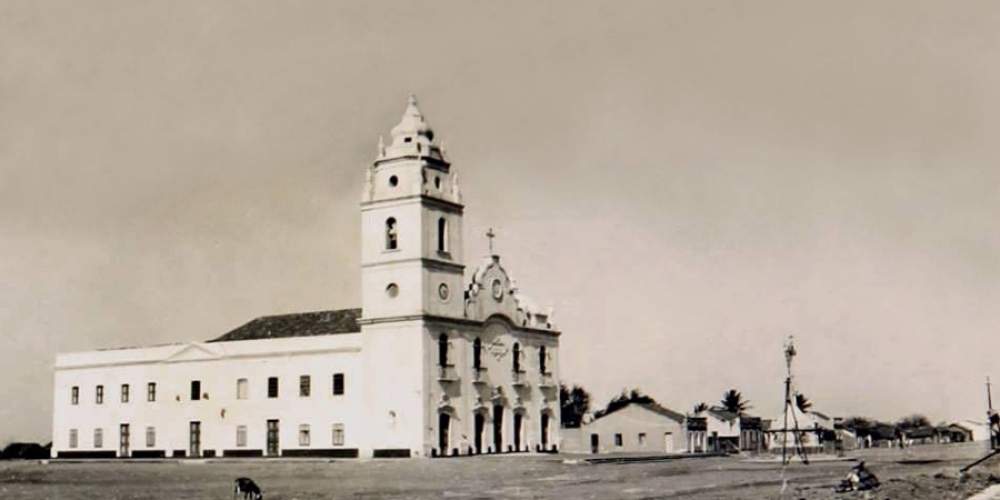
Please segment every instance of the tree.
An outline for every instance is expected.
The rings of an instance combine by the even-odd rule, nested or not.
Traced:
[[[642,393],[640,389],[636,388],[629,390],[623,389],[620,394],[612,398],[604,409],[600,410],[595,413],[595,418],[598,418],[609,413],[613,412],[626,406],[631,403],[642,403],[646,404],[651,403],[656,404],[656,401],[651,397]]]
[[[897,426],[902,430],[910,430],[930,426],[931,424],[930,420],[926,416],[919,414],[915,414],[900,419],[897,423]]]
[[[742,394],[738,391],[734,389],[731,389],[724,394],[724,397],[721,401],[721,406],[727,411],[741,415],[747,410],[751,408],[749,400],[744,400]]]
[[[576,428],[580,427],[584,416],[590,409],[590,394],[584,389],[578,385],[574,385],[570,388],[563,384],[560,385],[561,426],[568,428]]]
[[[801,393],[797,393],[795,397],[795,403],[797,408],[803,413],[809,410],[812,406],[812,404],[805,395]]]
[[[698,402],[693,408],[693,413],[697,414],[705,411],[709,408],[707,404],[704,402]]]
[[[858,435],[867,435],[868,431],[876,427],[877,422],[866,417],[858,416],[852,416],[844,419],[843,424],[843,428],[856,432],[861,431]]]

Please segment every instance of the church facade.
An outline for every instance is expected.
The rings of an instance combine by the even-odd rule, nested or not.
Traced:
[[[52,456],[58,458],[302,457],[426,457],[497,453],[557,451],[559,440],[559,333],[552,323],[552,310],[539,310],[519,289],[493,252],[474,269],[467,270],[463,256],[462,221],[464,209],[455,173],[412,96],[400,123],[392,129],[391,144],[379,143],[377,157],[367,170],[361,205],[361,308],[260,317],[217,338],[204,342],[57,354],[55,366]]]

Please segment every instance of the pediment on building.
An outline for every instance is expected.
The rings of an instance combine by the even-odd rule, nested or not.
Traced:
[[[515,279],[501,266],[499,256],[494,255],[484,260],[473,274],[471,282],[466,286],[466,317],[478,321],[484,321],[491,317],[502,316],[509,320],[513,326],[518,327],[548,330],[553,330],[551,307],[543,310],[521,292]]]
[[[196,343],[192,342],[182,346],[163,361],[168,362],[182,362],[193,361],[214,360],[223,357],[220,353],[208,347],[201,343]]]

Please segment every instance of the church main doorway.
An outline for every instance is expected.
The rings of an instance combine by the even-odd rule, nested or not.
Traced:
[[[493,443],[495,452],[499,453],[503,451],[503,430],[504,408],[500,405],[495,405],[493,409]]]
[[[439,433],[439,448],[441,451],[441,456],[447,456],[450,446],[450,415],[443,412],[439,414],[439,427],[438,425]]]
[[[483,451],[482,449],[483,441],[483,436],[485,429],[485,415],[481,412],[476,412],[474,416],[474,448],[476,453],[480,455]]]
[[[522,451],[521,445],[522,439],[523,414],[519,412],[514,414],[514,430],[513,428],[514,436],[514,451],[518,452]]]

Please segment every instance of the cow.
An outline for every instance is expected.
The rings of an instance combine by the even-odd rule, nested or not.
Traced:
[[[241,477],[234,480],[234,500],[235,500],[239,494],[243,500],[264,500],[259,486],[251,479],[246,477]]]

